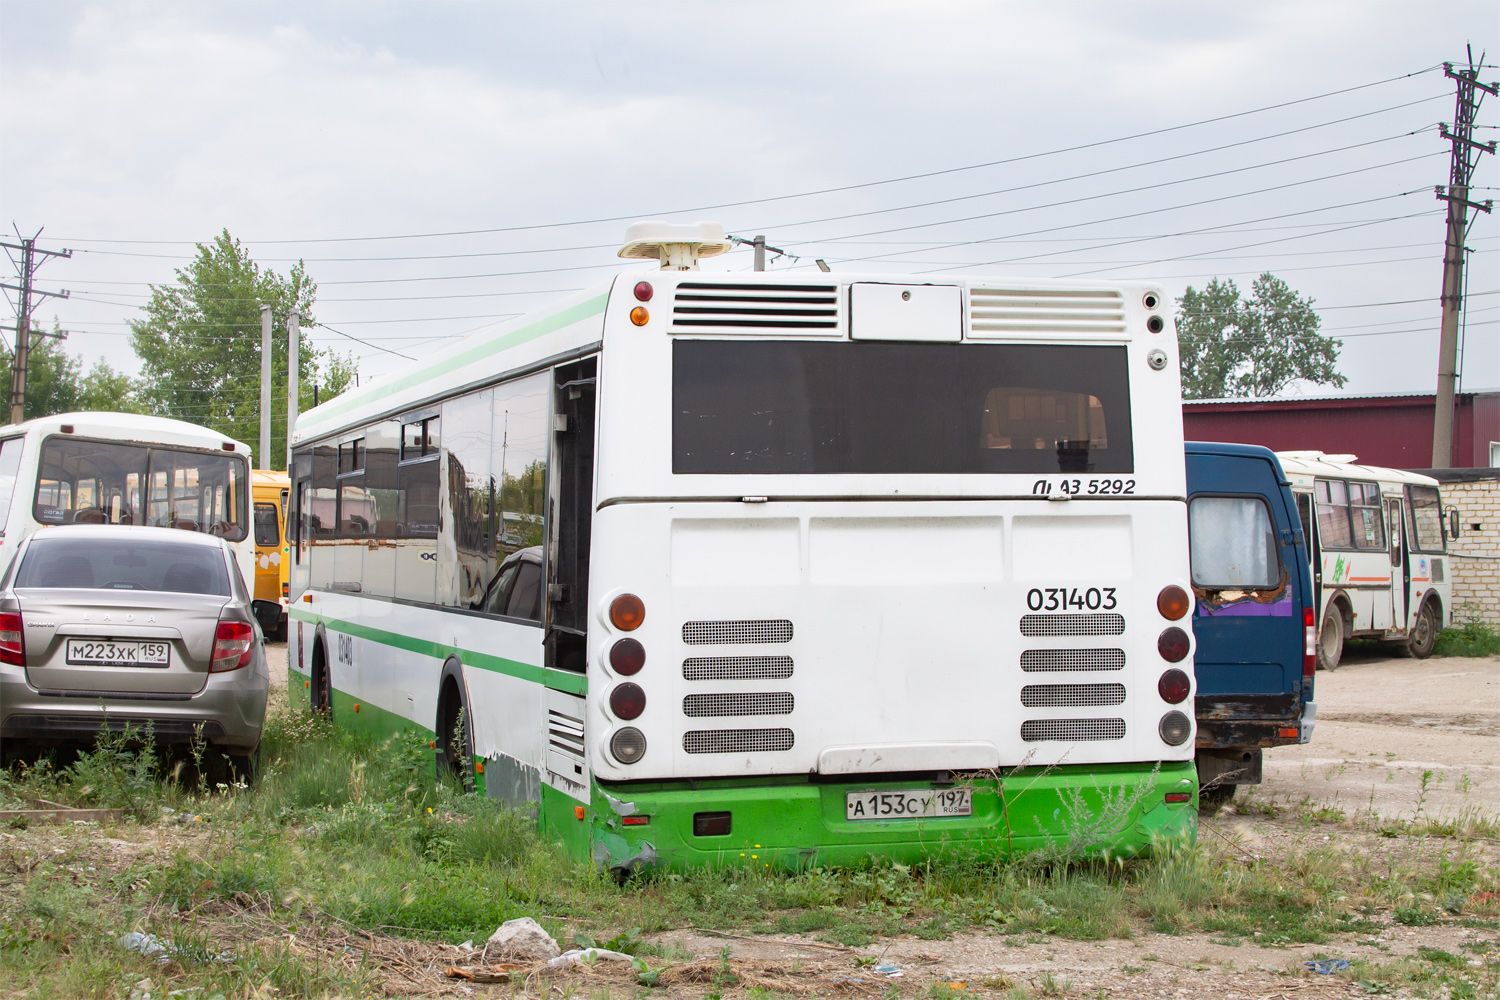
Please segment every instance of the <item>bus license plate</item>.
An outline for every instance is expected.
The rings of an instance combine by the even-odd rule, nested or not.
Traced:
[[[169,642],[67,639],[65,656],[67,664],[101,666],[155,667],[167,667],[169,662]]]
[[[964,787],[941,789],[868,790],[846,793],[846,820],[881,820],[915,818],[965,817],[972,815],[972,789]]]

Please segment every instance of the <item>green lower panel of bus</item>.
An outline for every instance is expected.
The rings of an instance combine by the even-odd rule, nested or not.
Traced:
[[[1197,825],[1197,784],[1193,762],[1019,768],[1000,780],[980,779],[965,783],[972,791],[971,816],[918,819],[847,819],[847,793],[909,790],[926,786],[920,781],[813,783],[804,778],[697,782],[595,786],[592,814],[593,861],[614,871],[744,865],[781,869],[858,864],[876,858],[908,862],[943,856],[1005,855],[1042,849],[1080,855],[1140,856],[1165,840],[1194,839]]]

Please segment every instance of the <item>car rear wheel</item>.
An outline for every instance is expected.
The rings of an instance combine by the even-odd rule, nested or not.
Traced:
[[[1341,657],[1344,640],[1343,623],[1342,615],[1335,604],[1330,604],[1325,612],[1318,639],[1317,652],[1317,668],[1325,670],[1335,670]]]
[[[1439,629],[1437,613],[1432,601],[1424,603],[1419,611],[1408,641],[1407,648],[1412,656],[1419,659],[1427,658],[1432,654]]]

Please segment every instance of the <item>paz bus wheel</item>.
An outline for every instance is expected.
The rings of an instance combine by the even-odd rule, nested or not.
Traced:
[[[1341,657],[1344,641],[1343,618],[1336,604],[1330,603],[1325,613],[1318,637],[1317,650],[1317,669],[1332,670],[1337,668]]]
[[[1412,629],[1407,648],[1413,657],[1420,659],[1429,657],[1433,651],[1439,629],[1437,614],[1432,601],[1423,603]]]

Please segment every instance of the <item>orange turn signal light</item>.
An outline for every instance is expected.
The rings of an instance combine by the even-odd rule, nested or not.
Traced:
[[[582,805],[576,805],[574,808],[575,819],[580,820],[584,820],[586,815],[585,807]]]
[[[1160,614],[1169,620],[1178,620],[1184,617],[1190,609],[1191,605],[1188,595],[1183,589],[1174,585],[1162,588],[1157,598],[1157,607]]]
[[[633,631],[643,623],[645,614],[644,604],[640,598],[632,594],[622,594],[615,598],[610,605],[609,616],[610,622],[617,628],[623,631]]]
[[[633,324],[637,326],[643,326],[648,322],[650,317],[649,312],[644,306],[637,306],[632,309],[630,313],[630,318]]]

